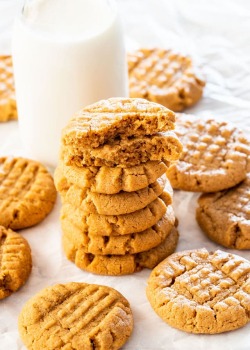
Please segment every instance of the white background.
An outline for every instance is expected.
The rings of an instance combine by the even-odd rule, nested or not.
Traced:
[[[246,0],[141,0],[120,0],[118,3],[124,24],[128,49],[136,48],[138,46],[152,46],[171,47],[190,54],[203,68],[207,81],[204,97],[190,113],[233,121],[249,135],[250,127],[250,2]],[[31,244],[33,259],[33,271],[26,285],[20,290],[7,299],[0,301],[0,350],[25,350],[19,338],[17,328],[17,318],[24,302],[42,288],[59,282],[80,281],[109,285],[114,287],[126,296],[131,304],[135,320],[134,332],[129,342],[123,347],[127,350],[174,350],[204,349],[214,350],[221,349],[236,350],[250,349],[250,325],[236,331],[218,335],[191,335],[174,329],[165,324],[152,310],[145,296],[146,282],[150,272],[146,270],[130,276],[114,277],[97,276],[82,271],[66,260],[61,250],[59,216],[60,203],[59,198],[55,208],[44,222],[37,226],[21,232]],[[195,222],[195,210],[197,195],[190,193],[176,192],[174,200],[176,214],[179,220],[180,241],[177,250],[205,247],[211,251],[219,247],[206,239]],[[21,0],[0,0],[0,53],[9,53],[11,29],[15,12],[20,8]],[[0,154],[25,155],[20,145],[17,122],[0,124]],[[233,252],[250,259],[249,251]]]

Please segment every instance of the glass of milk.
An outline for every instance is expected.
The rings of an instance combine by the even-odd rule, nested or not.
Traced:
[[[76,111],[93,102],[111,97],[124,97],[128,96],[127,69],[123,35],[116,6],[115,0],[30,0],[25,3],[22,13],[16,20],[13,35],[13,60],[20,133],[24,148],[27,155],[50,166],[56,166],[58,162],[61,130]]]

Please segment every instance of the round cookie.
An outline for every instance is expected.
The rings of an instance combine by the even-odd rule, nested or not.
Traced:
[[[104,215],[119,215],[128,214],[144,208],[162,194],[164,189],[165,196],[169,196],[169,204],[172,203],[173,190],[165,175],[164,175],[154,183],[143,189],[129,193],[127,192],[121,192],[117,194],[110,195],[94,193],[83,188],[83,189],[75,185],[69,185],[67,191],[66,189],[60,192],[63,203],[69,203],[80,209],[86,215],[91,214],[89,213]]]
[[[121,215],[103,215],[91,213],[86,215],[78,208],[66,203],[63,204],[61,212],[61,221],[65,219],[73,222],[82,230],[89,233],[91,235],[110,236],[131,234],[143,231],[149,228],[157,223],[167,211],[168,197],[165,200],[163,192],[160,198],[156,199],[144,208],[133,213]]]
[[[79,148],[81,147],[86,148],[87,147],[96,148],[106,143],[111,139],[119,138],[140,137],[145,135],[149,135],[174,129],[175,113],[163,106],[143,99],[133,98],[125,98],[117,97],[99,101],[80,110],[68,123],[62,132],[62,146],[66,148],[69,147]]]
[[[29,276],[31,272],[32,264],[31,252],[30,247],[28,243],[25,238],[9,229],[8,229],[0,225],[0,300],[7,297],[24,285]]]
[[[63,248],[67,258],[76,264],[79,268],[95,274],[106,275],[114,275],[114,276],[130,274],[139,271],[144,268],[148,268],[150,269],[154,268],[157,264],[175,251],[178,241],[179,236],[176,228],[174,226],[163,242],[154,248],[150,249],[150,250],[135,254],[117,255],[96,255],[84,252],[84,249],[79,248],[77,249],[67,237],[63,236]]]
[[[131,97],[141,97],[161,104],[174,111],[181,111],[195,104],[201,98],[205,84],[204,80],[199,77],[193,66],[191,58],[169,50],[155,48],[153,49],[140,49],[132,53],[128,54],[129,78],[129,88]]]
[[[96,148],[94,148],[83,146],[77,146],[74,144],[61,148],[61,158],[66,165],[83,166],[87,166],[128,167],[136,166],[149,161],[160,161],[164,160],[169,161],[173,161],[178,160],[182,151],[182,146],[178,138],[175,133],[171,131],[159,133],[141,136],[121,139],[117,138],[108,140],[106,143]]]
[[[187,191],[202,192],[214,192],[223,190],[234,186],[245,179],[247,173],[248,159],[250,152],[249,141],[244,137],[243,133],[234,126],[226,122],[222,122],[211,119],[202,119],[189,115],[181,114],[177,116],[176,128],[175,132],[179,137],[183,145],[183,151],[179,161],[170,166],[167,171],[167,175],[173,188]]]
[[[39,163],[28,159],[20,158],[10,158],[2,157],[0,160],[0,225],[14,229],[20,229],[32,226],[40,222],[49,214],[53,207],[56,199],[56,190],[54,184],[53,179],[46,169]]]
[[[58,284],[44,289],[29,300],[24,306],[19,316],[18,324],[20,336],[28,350],[39,350],[43,349],[50,350],[60,349],[75,350],[91,350],[96,349],[105,350],[109,349],[116,350],[120,348],[128,339],[132,333],[133,325],[133,318],[129,303],[119,292],[110,287],[84,283],[76,283],[72,282],[67,284]]]
[[[220,192],[208,194],[203,194],[198,200],[198,207],[196,213],[196,217],[199,224],[202,229],[208,237],[217,243],[232,249],[250,249],[250,174],[248,174],[246,179],[236,187]]]
[[[60,161],[54,175],[56,186],[58,187],[58,191],[62,191],[68,186],[67,182],[76,185],[81,188],[88,188],[93,192],[105,194],[115,194],[121,191],[132,192],[140,190],[148,186],[154,182],[166,172],[169,163],[167,162],[150,161],[140,165],[128,168],[112,167],[88,167],[84,166],[80,167],[67,165]],[[63,181],[66,177],[68,181]]]
[[[238,256],[218,250],[210,253],[205,249],[199,249],[197,250],[185,251],[176,253],[170,256],[159,264],[152,272],[148,281],[147,296],[152,307],[157,314],[166,322],[171,326],[187,332],[210,334],[219,333],[229,331],[243,326],[250,321],[250,262]]]
[[[11,56],[0,56],[0,122],[4,122],[10,120],[17,120],[17,114],[15,94],[14,84],[13,71],[12,60]]]
[[[133,254],[148,250],[153,248],[160,244],[169,234],[175,223],[174,211],[170,205],[169,207],[168,213],[163,216],[159,222],[142,232],[134,233],[129,235],[111,236],[90,235],[82,230],[74,224],[74,222],[67,220],[62,220],[61,223],[63,234],[66,240],[71,241],[71,244],[74,245],[76,250],[80,249],[87,253],[98,255],[118,255]]]

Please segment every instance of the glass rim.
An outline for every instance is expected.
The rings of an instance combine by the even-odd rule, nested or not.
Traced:
[[[117,1],[115,0],[101,0],[106,2],[108,6],[110,6],[115,13],[117,13]],[[25,8],[27,5],[27,4],[37,1],[42,1],[40,0],[24,0],[24,2],[21,9],[21,16],[24,16],[25,18]],[[91,0],[92,2],[96,0]],[[47,0],[43,0],[45,1]]]

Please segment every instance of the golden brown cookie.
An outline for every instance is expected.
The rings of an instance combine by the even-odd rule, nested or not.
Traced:
[[[246,178],[248,158],[250,152],[249,141],[244,137],[243,133],[234,126],[226,122],[222,122],[211,119],[202,119],[189,115],[181,114],[177,116],[176,131],[183,145],[183,151],[179,161],[169,167],[167,174],[173,188],[189,191],[200,192],[214,192],[226,189],[234,186]]]
[[[171,326],[187,332],[196,333],[204,333],[211,334],[229,331],[243,326],[250,321],[250,262],[239,256],[228,253],[218,250],[210,253],[205,249],[194,250],[175,253],[160,263],[152,272],[148,281],[147,296],[152,307],[157,314],[166,322]]]
[[[65,236],[63,236],[63,247],[67,258],[76,264],[79,268],[96,274],[105,275],[120,275],[131,274],[145,268],[154,268],[157,264],[175,251],[178,241],[178,234],[177,230],[174,226],[170,233],[161,244],[147,251],[135,254],[117,255],[94,255],[89,253],[85,253],[83,248],[78,248],[77,250],[72,241]]]
[[[92,214],[109,215],[119,215],[128,214],[144,208],[158,197],[165,191],[165,197],[169,196],[169,205],[172,201],[173,191],[171,186],[165,175],[164,175],[154,183],[143,189],[129,193],[127,192],[120,192],[120,193],[111,195],[94,193],[88,190],[79,188],[78,186],[74,185],[69,186],[68,189],[60,192],[63,203],[69,203],[80,209],[84,215]],[[59,190],[58,186],[56,182],[57,189]]]
[[[46,169],[39,163],[28,159],[20,158],[10,158],[2,157],[0,160],[0,225],[14,229],[20,229],[35,225],[44,219],[50,212],[54,205],[56,197],[56,190],[54,184],[53,179]]]
[[[0,122],[4,122],[10,120],[17,119],[17,115],[16,104],[14,84],[13,71],[12,60],[11,56],[0,56]]]
[[[128,55],[130,97],[141,97],[161,104],[169,108],[174,111],[181,111],[195,104],[202,97],[203,89],[205,82],[197,73],[197,68],[195,71],[191,58],[182,54],[176,53],[171,50],[159,49],[140,49]]]
[[[31,252],[30,247],[28,243],[25,238],[9,229],[7,229],[0,225],[0,299],[6,298],[25,284],[31,272],[32,264]]]
[[[65,219],[61,221],[62,228],[65,239],[69,241],[74,245],[76,250],[80,249],[87,253],[91,253],[97,255],[118,255],[133,254],[148,250],[153,248],[160,244],[169,234],[175,223],[174,211],[170,205],[168,212],[153,226],[142,232],[135,233],[128,235],[105,236],[97,235],[91,235],[81,229],[73,222]]]
[[[67,284],[58,284],[44,289],[30,299],[24,306],[20,314],[18,323],[20,336],[28,350],[54,350],[58,349],[77,350],[91,350],[95,349],[104,350],[117,350],[126,342],[132,333],[133,325],[133,318],[129,303],[119,292],[110,287],[92,284],[71,282]]]
[[[208,237],[217,243],[229,248],[236,249],[250,249],[250,173],[245,180],[236,187],[220,192],[202,195],[198,201],[199,205],[196,212],[196,217],[199,224],[202,229]]]
[[[173,112],[162,106],[142,99],[122,98],[112,98],[100,101],[84,108],[72,118],[62,132],[62,144],[64,147],[83,148],[88,147],[95,148],[106,143],[111,139],[119,138],[138,137],[146,135],[151,135],[160,132],[174,129],[175,115]]]
[[[61,221],[65,219],[73,222],[82,230],[89,233],[91,235],[110,236],[121,235],[125,235],[140,232],[145,230],[156,224],[161,219],[168,209],[168,195],[165,200],[164,193],[160,197],[156,199],[144,208],[133,213],[121,215],[103,215],[91,213],[86,215],[78,208],[66,203],[63,204],[61,212]]]
[[[116,166],[121,167],[130,167],[151,161],[163,161],[161,160],[173,161],[178,160],[182,151],[182,145],[174,132],[169,131],[164,133],[159,133],[152,135],[133,137],[126,139],[110,139],[103,145],[96,148],[85,147],[70,145],[61,149],[61,157],[66,165],[73,165],[81,167],[82,165],[93,166],[105,166],[112,167]]]
[[[55,172],[54,178],[59,191],[64,190],[67,186],[67,182],[63,182],[64,176],[69,183],[76,185],[82,188],[88,188],[93,192],[107,194],[115,194],[121,192],[119,191],[132,192],[137,191],[148,186],[154,182],[165,173],[169,165],[168,162],[150,161],[137,166],[127,168],[113,167],[89,167],[83,166],[79,167],[73,166],[68,166],[60,162]]]

